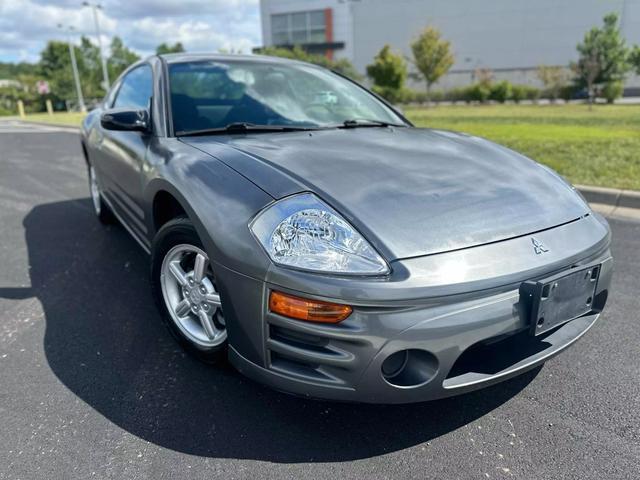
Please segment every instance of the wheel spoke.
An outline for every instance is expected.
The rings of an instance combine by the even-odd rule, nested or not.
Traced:
[[[178,303],[175,308],[175,312],[178,317],[182,317],[186,316],[189,312],[190,310],[190,306],[189,302],[185,299],[184,299]]]
[[[188,282],[187,281],[186,275],[184,271],[180,265],[180,261],[174,261],[170,263],[169,268],[171,272],[175,278],[182,287],[186,286]]]
[[[164,300],[172,321],[188,341],[199,347],[215,347],[220,345],[227,339],[227,332],[222,312],[220,295],[216,290],[211,269],[212,265],[206,253],[200,248],[188,243],[176,245],[167,252],[163,261],[160,278]]]
[[[194,280],[197,282],[201,282],[204,277],[207,260],[202,254],[198,253],[195,258],[194,269]]]
[[[205,299],[206,303],[207,303],[214,309],[220,307],[221,305],[220,295],[217,293],[208,293],[210,294],[206,294]]]
[[[200,310],[198,314],[201,323],[205,332],[210,339],[214,339],[216,335],[216,329],[212,319],[204,310]]]

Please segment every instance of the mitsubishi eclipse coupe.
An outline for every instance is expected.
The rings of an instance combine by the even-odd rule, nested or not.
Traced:
[[[125,70],[98,108],[84,119],[81,137],[95,213],[103,223],[117,219],[151,257],[151,283],[161,316],[171,333],[184,348],[206,362],[227,358],[242,373],[276,389],[309,397],[372,403],[402,403],[436,399],[491,385],[536,367],[580,338],[596,322],[606,303],[612,275],[609,226],[560,175],[522,155],[478,137],[447,131],[417,128],[384,100],[339,74],[305,63],[268,57],[177,54],[151,57]]]

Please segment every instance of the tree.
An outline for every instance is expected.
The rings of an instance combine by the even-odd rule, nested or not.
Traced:
[[[140,58],[137,54],[126,47],[120,38],[116,36],[112,40],[110,47],[110,57],[108,58],[107,65],[110,79],[115,80],[126,68],[140,59]]]
[[[618,26],[618,16],[614,12],[604,16],[602,28],[594,27],[586,33],[583,42],[577,45],[579,56],[578,62],[571,65],[576,74],[578,83],[582,86],[587,88],[590,106],[594,103],[596,92],[596,87],[612,82],[618,82],[623,81],[626,74],[630,70],[629,57],[629,50]]]
[[[185,52],[185,48],[183,46],[181,42],[178,42],[173,45],[170,45],[166,43],[163,43],[157,46],[156,51],[157,55],[163,54],[176,53],[180,53]]]
[[[38,65],[25,62],[16,63],[0,62],[0,79],[17,79],[18,76],[23,75],[34,75],[38,73]]]
[[[640,75],[640,46],[636,45],[633,49],[629,57],[629,59],[630,63],[635,71],[636,74]]]
[[[373,64],[368,65],[366,69],[368,75],[374,82],[373,91],[392,101],[397,101],[403,89],[407,76],[407,69],[406,62],[402,56],[393,53],[389,45],[385,45],[375,57]]]
[[[52,94],[56,100],[67,100],[76,98],[76,91],[73,77],[68,42],[49,41],[41,53],[40,66],[40,74],[49,81]],[[100,60],[98,48],[90,42],[89,38],[82,36],[80,46],[73,45],[75,54],[82,91],[85,98],[98,98],[103,96],[105,92],[101,85],[102,76],[100,68]]]
[[[549,96],[551,100],[555,102],[556,99],[559,98],[561,91],[566,85],[569,80],[569,73],[566,68],[558,66],[552,66],[540,65],[537,70],[537,76],[543,84],[546,92]]]
[[[454,57],[451,51],[450,42],[442,39],[439,31],[431,27],[427,27],[411,45],[415,65],[426,84],[427,96],[429,102],[431,86],[439,80],[450,69],[454,62]]]
[[[49,81],[51,91],[56,98],[63,100],[75,98],[75,88],[72,74],[68,43],[59,41],[49,41],[41,53],[40,65],[39,72],[43,78]],[[79,61],[80,52],[78,48],[74,46],[76,57]]]
[[[76,54],[80,78],[84,96],[89,99],[96,98],[100,98],[105,95],[106,91],[102,84],[103,78],[102,74],[100,52],[98,46],[94,44],[86,37],[82,36],[79,48],[80,54]]]
[[[302,61],[315,64],[337,72],[356,81],[360,81],[362,77],[347,59],[332,60],[323,55],[313,54],[309,53],[297,46],[292,49],[277,47],[265,47],[255,52],[264,55],[280,57]]]

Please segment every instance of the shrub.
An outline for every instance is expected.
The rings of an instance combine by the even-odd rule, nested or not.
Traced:
[[[403,92],[402,92],[407,75],[407,71],[406,62],[402,56],[392,53],[389,45],[385,45],[375,57],[373,63],[367,66],[367,74],[373,81],[375,91],[391,101],[395,102],[401,101]]]
[[[405,104],[414,103],[425,103],[427,96],[426,91],[418,91],[407,88],[402,90],[400,95],[401,97],[400,101]]]
[[[511,98],[512,94],[512,87],[509,81],[504,80],[495,84],[490,87],[489,99],[497,101],[500,103],[504,103],[507,100]]]
[[[537,101],[540,97],[541,92],[538,88],[530,86],[525,85],[523,86],[526,100]]]
[[[484,103],[488,100],[491,92],[491,87],[485,84],[478,83],[470,86],[465,90],[464,94],[464,98],[467,102],[476,101]]]
[[[466,92],[469,87],[457,87],[446,91],[444,95],[444,99],[453,102],[460,101],[464,101],[468,102]]]
[[[602,90],[602,94],[607,101],[607,103],[612,104],[618,98],[622,97],[624,87],[622,81],[613,81],[606,84]]]
[[[428,102],[428,96],[426,91],[418,91],[408,90],[410,99],[411,100],[408,101],[422,104]]]
[[[567,102],[572,99],[577,88],[573,85],[567,85],[563,87],[562,87],[559,92],[559,97]]]
[[[422,90],[414,90],[405,88],[400,93],[399,97],[397,101],[401,103],[407,104],[412,103],[424,104],[429,102],[429,98],[426,91]],[[432,91],[430,95],[432,101],[438,102],[445,99],[445,93],[442,91]]]
[[[537,75],[545,87],[544,96],[552,101],[554,101],[561,96],[561,90],[566,85],[569,80],[570,75],[568,70],[566,67],[556,66],[550,66],[540,65],[537,71]]]
[[[444,100],[444,92],[441,90],[435,90],[430,92],[430,99],[425,99],[428,101],[440,102]]]
[[[511,98],[517,103],[527,98],[527,90],[528,86],[524,85],[513,85],[511,89]]]
[[[399,91],[393,88],[379,86],[374,84],[371,88],[371,90],[385,99],[391,103],[396,103],[405,102],[403,94]]]

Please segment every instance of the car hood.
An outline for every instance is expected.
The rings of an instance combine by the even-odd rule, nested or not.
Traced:
[[[389,260],[432,254],[494,242],[543,230],[578,219],[589,211],[586,204],[573,189],[554,173],[521,155],[481,138],[451,132],[411,128],[360,128],[304,132],[197,137],[186,137],[182,140],[224,162],[274,197],[279,198],[301,191],[312,191],[340,212]]]

